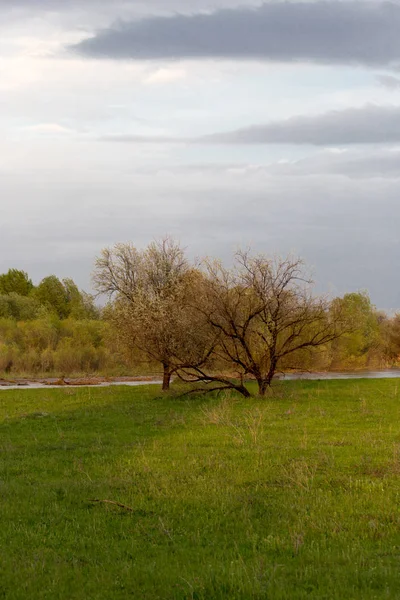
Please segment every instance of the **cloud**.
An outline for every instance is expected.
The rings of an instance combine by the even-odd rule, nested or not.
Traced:
[[[182,10],[188,7],[187,0],[111,0],[85,0],[84,4],[81,0],[47,0],[11,0],[0,0],[0,10],[8,10],[18,8],[27,8],[40,11],[46,10],[59,11],[70,11],[77,7],[81,8],[83,4],[88,9],[93,9],[97,10],[103,7],[113,7],[116,12],[122,8],[129,7],[134,10],[142,10],[145,6],[148,13]],[[191,0],[189,13],[195,10],[210,10],[218,4],[219,7],[229,7],[242,5],[255,5],[259,4],[259,0]]]
[[[400,147],[389,148],[381,147],[375,147],[369,150],[351,148],[340,151],[336,149],[324,150],[312,156],[297,161],[289,162],[285,164],[277,164],[269,166],[269,172],[278,175],[285,175],[302,176],[329,174],[334,175],[339,175],[354,179],[391,179],[400,180]]]
[[[291,144],[334,145],[392,143],[400,142],[400,106],[380,106],[368,105],[362,108],[353,108],[331,111],[321,115],[303,116],[296,116],[282,121],[278,121],[263,125],[256,125],[230,132],[206,136],[199,141],[224,144]]]
[[[150,74],[145,78],[144,82],[148,84],[166,84],[174,82],[183,79],[187,77],[187,73],[185,69],[177,67],[164,67],[158,69]]]
[[[186,138],[171,136],[112,135],[105,136],[99,139],[107,142],[140,143],[158,144],[167,143],[240,145],[275,144],[307,145],[322,146],[341,146],[355,144],[391,144],[400,142],[400,106],[382,106],[368,105],[362,108],[353,108],[331,111],[320,115],[302,116],[295,116],[288,119],[256,125],[227,132],[211,134],[196,138]]]
[[[99,31],[91,38],[86,39],[74,46],[74,50],[84,55],[97,58],[130,59],[171,59],[194,58],[257,59],[272,61],[309,61],[319,63],[358,64],[371,66],[397,64],[400,59],[400,6],[391,2],[332,1],[324,2],[270,2],[255,8],[222,9],[211,13],[200,13],[189,15],[177,14],[165,17],[155,16],[136,21],[120,23]]]
[[[400,147],[389,148],[375,147],[369,150],[349,148],[344,150],[334,149],[325,149],[313,155],[294,161],[277,162],[266,165],[233,165],[229,166],[229,172],[239,178],[252,176],[257,172],[272,176],[281,176],[304,177],[324,175],[336,175],[354,179],[387,179],[400,180]]]
[[[92,31],[94,27],[103,27],[114,19],[137,19],[149,17],[170,15],[178,12],[182,14],[190,14],[201,11],[211,11],[217,8],[229,8],[241,6],[253,6],[259,4],[259,0],[189,0],[134,0],[4,0],[0,0],[0,15],[7,14],[7,19],[18,21],[30,16],[35,18],[38,14],[45,15],[46,19],[51,19],[61,17],[61,21],[66,21],[75,26],[79,23],[79,27],[87,27],[87,31]],[[76,21],[78,15],[82,20]]]
[[[378,75],[377,78],[378,82],[384,87],[390,90],[394,91],[400,89],[400,78],[395,77],[390,75]]]
[[[40,134],[49,135],[60,135],[71,134],[75,132],[71,129],[67,128],[56,123],[42,123],[34,125],[28,126],[23,128],[24,131]]]
[[[247,187],[247,181],[256,178],[260,180],[264,177],[282,177],[303,178],[326,175],[342,176],[351,179],[387,179],[400,180],[400,147],[389,148],[375,147],[369,150],[348,148],[344,149],[331,148],[322,150],[316,153],[297,160],[281,160],[263,164],[258,163],[195,164],[165,168],[163,172],[175,177],[189,175],[193,178],[228,177],[239,186]]]
[[[194,143],[196,140],[163,135],[139,135],[131,134],[133,135],[125,134],[111,134],[99,137],[97,141],[104,142],[130,144],[153,144],[157,145],[170,144],[179,144]]]

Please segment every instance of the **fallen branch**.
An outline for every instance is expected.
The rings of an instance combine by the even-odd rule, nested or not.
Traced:
[[[193,394],[205,394],[210,393],[215,391],[220,392],[226,390],[230,390],[235,389],[230,386],[226,385],[228,386],[221,386],[210,388],[194,388],[187,391],[177,396],[178,399]]]
[[[104,503],[114,505],[131,512],[134,512],[134,509],[128,506],[118,502],[110,500],[90,499],[89,502],[98,503]]]

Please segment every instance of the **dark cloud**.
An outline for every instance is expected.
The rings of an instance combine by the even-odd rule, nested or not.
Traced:
[[[167,15],[178,11],[183,14],[201,11],[211,11],[227,7],[246,6],[252,6],[259,3],[258,0],[189,0],[184,0],[68,0],[0,0],[0,12],[14,12],[27,11],[31,13],[46,13],[50,12],[64,14],[78,12],[82,14],[92,14],[96,23],[96,13],[108,14],[112,18],[134,18],[159,15]]]
[[[199,141],[212,143],[227,144],[288,144],[335,145],[389,143],[395,143],[400,142],[400,106],[382,106],[368,105],[362,108],[353,108],[331,111],[321,115],[303,116],[297,116],[286,120],[273,122],[263,125],[256,125],[230,132],[206,136]]]
[[[273,2],[254,8],[222,9],[209,14],[200,13],[191,15],[176,14],[168,17],[152,17],[137,21],[121,23],[104,30],[75,46],[75,50],[84,55],[98,58],[131,59],[225,58],[232,59],[257,59],[279,61],[309,61],[323,63],[374,65],[385,65],[396,63],[400,58],[400,6],[390,2],[327,1],[323,2]]]
[[[188,6],[187,0],[85,0],[84,4],[82,0],[11,0],[0,0],[0,9],[9,9],[15,7],[27,7],[39,10],[49,8],[62,11],[67,11],[77,6],[85,5],[89,7],[93,7],[110,6],[116,9],[125,6],[130,6],[133,8],[140,8],[147,5],[147,13],[151,13],[163,8],[164,11],[173,11],[178,9],[183,9]],[[190,13],[194,10],[202,10],[206,9],[210,10],[228,6],[247,5],[255,5],[259,3],[257,0],[190,0]]]

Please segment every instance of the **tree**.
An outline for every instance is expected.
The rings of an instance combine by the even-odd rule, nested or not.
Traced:
[[[35,319],[38,315],[40,306],[36,299],[32,297],[24,296],[18,294],[12,291],[10,294],[0,295],[0,317],[7,318],[11,318],[17,321],[26,321]]]
[[[335,368],[339,367],[352,368],[363,367],[367,365],[371,358],[373,351],[378,351],[380,344],[380,328],[379,321],[380,317],[378,312],[372,303],[367,292],[359,292],[347,293],[341,298],[337,298],[332,301],[331,308],[332,312],[340,311],[344,331],[342,336],[334,341],[331,348],[331,362],[330,367]]]
[[[398,364],[400,356],[400,313],[397,313],[391,318],[384,314],[378,314],[379,324],[379,344],[384,364],[392,366],[394,364]]]
[[[193,311],[193,296],[196,280],[196,274],[189,264],[181,247],[172,238],[167,237],[160,241],[152,243],[143,251],[138,250],[131,244],[118,244],[112,249],[104,249],[96,262],[93,280],[95,287],[99,293],[107,294],[114,301],[110,310],[112,320],[118,333],[126,346],[134,346],[144,353],[147,358],[161,363],[163,370],[163,390],[169,390],[172,375],[184,364],[199,364],[204,355],[199,323],[200,314]]]
[[[60,319],[66,318],[69,314],[70,310],[67,291],[61,281],[54,275],[49,276],[44,278],[34,290],[34,295],[41,304],[48,307],[51,311],[55,312]]]
[[[0,275],[0,294],[9,294],[13,293],[22,296],[28,296],[33,288],[33,284],[27,273],[21,270],[15,269],[9,269],[7,273]]]
[[[205,266],[206,292],[198,308],[217,337],[217,341],[213,352],[215,359],[229,371],[233,368],[240,383],[233,382],[231,377],[209,374],[202,368],[185,369],[184,373],[187,377],[208,383],[217,382],[227,387],[233,387],[244,395],[250,395],[244,385],[244,379],[249,376],[257,380],[259,395],[264,396],[276,373],[283,364],[286,369],[298,369],[297,360],[304,352],[327,344],[341,334],[339,311],[333,315],[329,310],[329,303],[325,299],[312,297],[310,287],[312,282],[304,276],[304,265],[300,259],[282,258],[269,259],[262,255],[253,257],[247,252],[238,252],[236,256],[235,266],[229,270],[217,261],[206,261]]]
[[[95,319],[99,318],[99,312],[94,303],[93,297],[89,294],[80,290],[73,280],[68,278],[62,280],[62,283],[65,290],[67,300],[69,316],[74,319]]]

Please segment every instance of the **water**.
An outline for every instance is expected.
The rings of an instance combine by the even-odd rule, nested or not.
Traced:
[[[163,383],[160,381],[125,381],[121,382],[102,382],[102,383],[85,386],[86,385],[75,385],[71,384],[65,385],[56,385],[52,384],[48,385],[42,383],[36,382],[27,382],[23,384],[17,385],[11,384],[13,385],[0,385],[0,390],[4,389],[7,390],[39,389],[60,389],[81,388],[85,387],[96,388],[101,388],[120,385],[134,387],[148,385],[160,385]]]
[[[283,380],[339,380],[364,379],[377,379],[400,378],[400,369],[386,369],[388,370],[375,371],[339,372],[323,373],[295,373],[283,375],[279,374],[276,379]],[[27,382],[22,385],[0,385],[0,389],[12,390],[33,389],[52,389],[65,388],[63,389],[88,387],[99,388],[114,386],[127,386],[134,387],[148,385],[161,385],[162,381],[117,381],[115,382],[104,382],[97,384],[88,386],[80,385],[66,385],[62,386],[53,384],[47,385],[37,382]]]
[[[320,373],[298,373],[279,375],[277,379],[284,380],[332,380],[367,379],[377,379],[400,378],[400,369],[387,369],[389,370],[375,371],[340,372]]]

